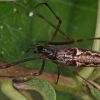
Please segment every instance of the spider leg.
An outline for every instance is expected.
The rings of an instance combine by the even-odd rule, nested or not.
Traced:
[[[41,5],[44,5],[49,8],[50,12],[51,11],[58,21],[59,21],[55,31],[51,39],[52,40],[54,40],[55,36],[56,36],[62,22],[62,21],[59,16],[57,16],[55,12],[53,10],[48,4],[49,3],[42,3],[38,4],[35,8]]]
[[[52,41],[54,39],[58,31],[64,36],[71,42],[75,41],[61,30],[59,28],[62,21],[61,20],[54,12],[52,9],[50,9],[51,7],[49,5],[49,8],[47,3],[43,3],[51,10],[51,12],[55,15],[53,16],[57,16],[55,17],[59,20],[59,24],[56,26],[53,24],[48,20],[41,14],[34,11],[33,11],[25,6],[16,2],[12,1],[11,2],[11,3],[16,5],[29,12],[32,12],[39,17],[45,21],[54,28],[56,29],[51,39]],[[39,5],[44,4],[42,3],[40,3]],[[38,6],[38,5],[37,4],[37,6]]]
[[[58,68],[58,74],[56,84],[58,83],[60,75],[60,68],[59,64],[57,64]]]
[[[56,42],[44,41],[38,41],[38,43],[43,43],[47,42],[49,46],[50,45],[65,45],[77,43],[88,41],[93,40],[99,40],[100,38],[100,37],[96,37],[98,38],[91,38],[79,39],[74,41],[70,41],[66,42],[68,41],[62,42]]]
[[[0,66],[0,69],[8,68],[15,65],[26,62],[33,60],[43,59],[42,58],[41,56],[39,57],[34,58],[30,57],[32,58],[27,58],[20,60],[17,61],[9,64],[3,65],[5,66]]]
[[[43,71],[45,66],[45,61],[47,60],[43,59],[42,61],[42,65],[40,71],[38,73],[34,73],[34,77],[35,76],[41,75]]]

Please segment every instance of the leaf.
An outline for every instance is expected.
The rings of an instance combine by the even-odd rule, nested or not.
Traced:
[[[96,99],[96,100],[100,100],[100,90],[96,89],[96,88],[89,84],[88,85],[92,94]]]
[[[19,90],[34,90],[38,92],[42,95],[44,100],[56,100],[56,95],[55,91],[51,85],[46,81],[41,79],[33,79],[26,82],[22,83],[18,82],[20,83],[14,83],[14,87]]]
[[[4,94],[9,98],[12,100],[29,100],[29,99],[25,97],[25,95],[21,94],[18,90],[13,87],[12,80],[8,79],[1,84],[1,89]],[[31,98],[30,100],[33,100]]]

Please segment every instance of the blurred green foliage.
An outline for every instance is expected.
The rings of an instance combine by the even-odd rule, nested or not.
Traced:
[[[11,62],[28,57],[30,57],[37,56],[33,54],[33,51],[26,53],[26,51],[30,46],[31,45],[36,43],[36,41],[43,40],[50,40],[51,37],[55,29],[53,28],[46,22],[37,16],[35,14],[33,17],[29,17],[28,12],[19,7],[15,5],[10,3],[11,2],[6,2],[0,1],[0,59],[7,62]],[[57,20],[46,6],[42,5],[35,9],[34,8],[36,5],[42,2],[46,2],[51,6],[54,11],[62,20],[61,30],[71,37],[76,40],[81,38],[85,38],[94,37],[96,24],[97,8],[97,1],[93,0],[46,0],[22,0],[24,1],[18,0],[18,3],[22,4],[28,8],[32,9],[32,10],[42,14],[45,17],[55,25],[57,25]],[[90,42],[86,42],[75,44],[71,45],[83,48],[90,49],[91,51],[93,41],[88,41]],[[33,61],[23,64],[24,66],[33,67],[37,69],[41,67],[41,61]],[[48,66],[49,67],[45,67],[45,71],[53,72],[57,72],[57,67],[52,67],[57,65],[53,64],[49,61],[47,61],[46,66]],[[66,94],[62,94],[60,95],[57,91],[57,100],[63,100],[66,98],[67,98]],[[63,41],[61,40],[66,41],[66,40],[59,32],[58,35],[55,40]],[[69,100],[74,100],[73,98]]]

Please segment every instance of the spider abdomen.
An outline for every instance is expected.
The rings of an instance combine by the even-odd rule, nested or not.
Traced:
[[[74,66],[78,67],[85,66],[100,66],[100,53],[98,52],[87,50],[79,48],[70,48],[66,49],[63,49],[58,51],[57,54],[56,59],[58,63],[64,64],[70,66]]]

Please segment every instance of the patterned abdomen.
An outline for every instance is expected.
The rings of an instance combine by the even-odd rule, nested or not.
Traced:
[[[56,58],[57,62],[62,64],[66,64],[66,65],[79,67],[82,66],[91,66],[89,67],[96,66],[100,66],[100,53],[98,52],[87,50],[79,48],[70,48],[66,49],[60,50],[57,52]]]

